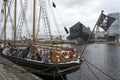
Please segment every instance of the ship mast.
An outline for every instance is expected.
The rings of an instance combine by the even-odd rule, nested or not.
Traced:
[[[16,13],[17,7],[16,9],[17,5],[16,7],[17,4],[17,0],[14,0],[14,44],[16,41]]]
[[[7,0],[4,0],[4,43],[6,43],[6,6]]]
[[[36,0],[33,0],[33,26],[32,24],[33,28],[32,40],[32,44],[34,44],[35,40],[35,10],[36,12],[35,7]]]

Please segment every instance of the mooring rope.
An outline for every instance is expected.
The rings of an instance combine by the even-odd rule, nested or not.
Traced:
[[[60,76],[61,76],[62,80],[65,80],[61,72],[59,72]],[[59,71],[59,67],[56,65],[57,70]]]
[[[87,66],[91,72],[95,77],[97,80],[100,80],[98,76],[97,78],[97,76],[90,67],[86,61],[85,62]]]
[[[75,68],[80,67],[80,65],[76,65],[78,66],[74,66],[66,69],[60,70],[56,73],[59,73],[64,72]]]
[[[112,80],[117,80],[106,73],[101,70],[90,62],[85,58],[83,56],[84,60],[85,61],[95,68],[96,69],[98,70],[108,77]]]

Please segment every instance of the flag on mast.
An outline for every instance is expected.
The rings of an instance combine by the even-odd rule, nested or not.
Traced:
[[[100,26],[103,30],[107,31],[107,30],[116,19],[117,18],[111,17],[102,13],[100,16],[100,18],[98,20],[96,25]]]

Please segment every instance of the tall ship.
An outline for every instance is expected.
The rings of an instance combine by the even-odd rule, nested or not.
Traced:
[[[47,5],[50,4],[50,1],[46,0],[32,0],[32,22],[32,26],[31,30],[32,34],[30,35],[31,37],[30,39],[26,39],[26,37],[22,37],[21,33],[28,33],[23,31],[22,30],[24,21],[27,25],[26,13],[25,15],[27,8],[27,1],[30,1],[28,0],[19,0],[21,5],[21,11],[22,9],[18,22],[18,27],[16,23],[18,18],[17,17],[17,13],[19,13],[20,12],[17,7],[18,1],[16,0],[3,0],[3,6],[1,11],[3,15],[4,19],[4,23],[3,30],[4,38],[2,41],[0,49],[0,55],[16,64],[33,73],[38,75],[51,76],[57,76],[64,75],[77,71],[82,63],[82,59],[78,57],[78,51],[71,47],[59,45],[47,44],[40,42],[37,41],[37,36],[38,34],[39,28],[36,29],[36,24],[37,20],[36,16],[36,12],[38,8],[38,7],[36,7],[37,2],[39,2],[39,12],[38,26],[40,26],[40,23],[39,23],[41,19],[39,18],[43,18],[44,27],[45,27],[47,33],[47,39],[52,40],[52,36],[50,28],[50,21],[48,18]],[[13,28],[12,27],[13,33],[13,40],[7,40],[6,31],[7,33],[8,26],[6,25],[7,21],[7,12],[10,17],[10,21],[12,21],[10,14],[11,4],[13,1],[14,3],[14,10],[11,11],[14,11],[14,15]],[[53,1],[52,3],[54,8],[56,7],[55,3]],[[19,34],[19,38],[18,36]]]

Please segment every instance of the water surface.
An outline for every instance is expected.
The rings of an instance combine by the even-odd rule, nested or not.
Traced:
[[[109,44],[89,44],[85,50],[84,55],[83,55],[86,59],[97,67],[101,70],[106,73],[110,76],[116,80],[120,80],[120,46]],[[94,75],[93,75],[88,67],[84,61],[83,64],[82,64],[80,69],[78,71],[71,74],[68,74],[67,77],[68,80],[99,80],[97,79],[96,79]],[[95,74],[100,80],[113,80],[111,79],[107,76],[105,75],[101,72],[93,67],[94,66],[89,65],[89,66]],[[81,47],[84,45],[79,45],[75,44],[77,45],[69,45],[75,48],[79,51],[81,51]]]

